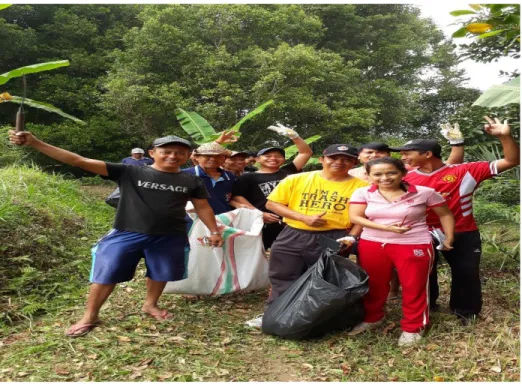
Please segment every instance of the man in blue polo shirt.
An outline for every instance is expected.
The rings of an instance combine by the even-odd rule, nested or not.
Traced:
[[[133,148],[131,152],[131,156],[123,159],[122,164],[134,165],[141,166],[147,165],[151,165],[155,162],[153,160],[149,158],[144,156],[145,153],[143,149],[139,148]]]
[[[230,204],[232,192],[232,188],[236,178],[232,172],[226,171],[221,167],[225,161],[226,157],[231,155],[231,152],[215,142],[203,144],[196,149],[193,154],[199,165],[182,170],[185,172],[193,174],[199,177],[205,185],[211,197],[208,201],[214,212],[217,215],[234,209]]]

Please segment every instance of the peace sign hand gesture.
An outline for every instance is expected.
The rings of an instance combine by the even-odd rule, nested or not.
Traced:
[[[483,126],[487,134],[498,137],[505,136],[509,136],[510,134],[510,128],[508,124],[507,125],[508,119],[504,120],[504,123],[500,123],[502,122],[497,118],[493,121],[490,117],[486,116],[483,117],[489,122]]]

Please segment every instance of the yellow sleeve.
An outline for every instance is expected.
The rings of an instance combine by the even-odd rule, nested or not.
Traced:
[[[295,177],[289,176],[281,181],[277,186],[270,194],[267,198],[268,200],[285,205],[289,205],[290,197],[294,188],[294,181]]]

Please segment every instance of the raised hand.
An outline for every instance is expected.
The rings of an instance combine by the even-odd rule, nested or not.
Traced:
[[[323,213],[311,216],[303,215],[303,218],[299,221],[301,221],[309,226],[314,227],[318,227],[322,226],[326,224],[326,220],[322,218],[326,213],[327,212],[323,212]]]
[[[454,145],[455,144],[460,144],[464,142],[464,138],[461,131],[458,123],[455,123],[453,127],[448,123],[444,124],[440,124],[441,132],[442,136],[448,140],[450,144]]]
[[[31,146],[37,139],[29,132],[27,131],[17,132],[13,130],[9,130],[8,133],[10,142],[16,145],[23,146],[23,145],[27,146]]]
[[[291,139],[295,139],[295,138],[299,137],[299,134],[294,130],[279,123],[277,123],[277,126],[272,125],[267,128],[267,129],[272,130],[276,132],[281,135],[285,136]]]
[[[221,144],[229,143],[233,143],[238,141],[237,137],[238,133],[237,131],[230,130],[228,131],[223,131],[219,137],[219,138],[215,140],[216,143]]]
[[[489,123],[484,125],[484,128],[487,134],[498,137],[503,136],[509,136],[510,134],[510,128],[508,124],[508,119],[504,120],[504,124],[497,118],[494,120],[487,116],[483,116],[488,122]]]

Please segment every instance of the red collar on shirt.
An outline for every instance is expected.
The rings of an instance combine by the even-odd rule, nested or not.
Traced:
[[[415,186],[410,184],[407,184],[408,187],[407,190],[408,193],[416,193],[418,192]],[[378,186],[375,184],[373,184],[369,187],[368,192],[374,192],[378,190]]]

